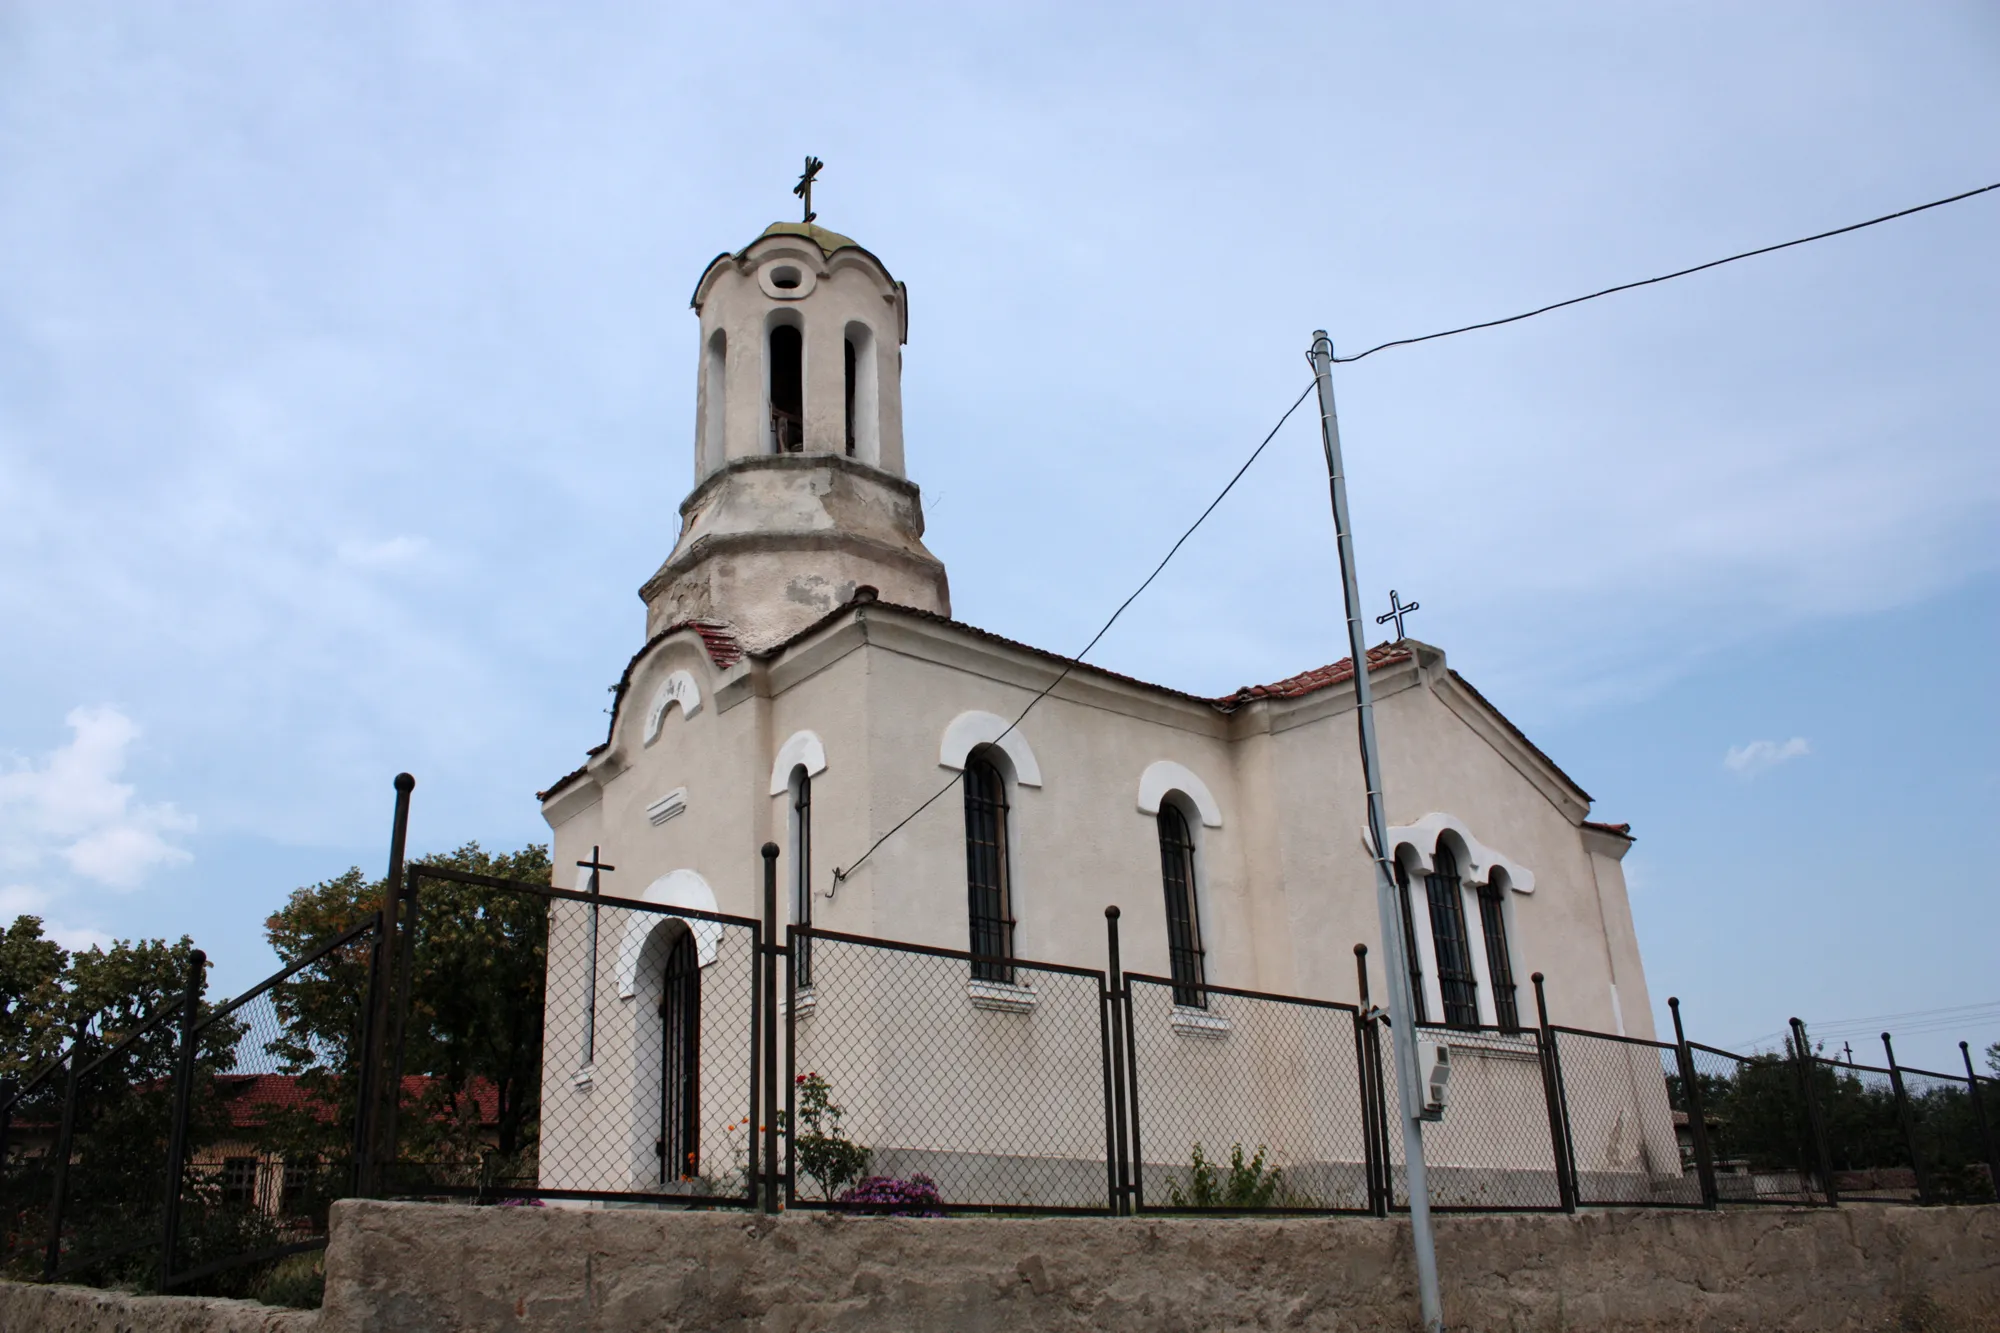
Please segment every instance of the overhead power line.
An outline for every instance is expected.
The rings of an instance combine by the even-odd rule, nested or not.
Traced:
[[[1034,696],[992,743],[997,743],[1021,724],[1030,711],[1055,689],[1078,666],[1136,599],[1154,582],[1167,565],[1233,489],[1315,387],[1310,381],[1228,481],[1171,547],[1136,589],[1126,597],[1080,652],[1067,659],[1055,679]],[[963,779],[962,768],[953,778],[877,839],[850,866],[834,869],[834,882],[836,886],[854,873],[881,846]]]
[[[1382,343],[1351,356],[1334,356],[1336,363],[1352,363],[1386,349],[1411,345],[1518,322],[1559,309],[1644,286],[1665,282],[1745,259],[1849,233],[1971,198],[2000,188],[2000,181],[1989,185],[1824,232],[1750,250],[1657,276],[1621,284],[1509,316],[1424,335]]]

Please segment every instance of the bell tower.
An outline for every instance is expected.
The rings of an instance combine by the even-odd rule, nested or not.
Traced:
[[[873,585],[883,600],[950,615],[948,587],[943,564],[924,547],[920,491],[905,478],[900,389],[901,349],[907,334],[907,292],[877,257],[848,238],[807,222],[773,224],[745,249],[710,262],[691,300],[700,322],[694,488],[680,505],[681,529],[674,551],[639,592],[647,607],[647,637],[680,620],[724,621],[752,652],[774,645],[850,599],[858,586]]]

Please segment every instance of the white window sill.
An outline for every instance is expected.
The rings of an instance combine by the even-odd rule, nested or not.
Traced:
[[[1195,1007],[1176,1005],[1171,1012],[1170,1025],[1173,1030],[1184,1035],[1210,1039],[1221,1039],[1227,1037],[1233,1029],[1229,1018]]]
[[[816,1010],[816,993],[812,987],[798,988],[795,993],[796,1007],[796,1017],[801,1018],[810,1017]],[[781,996],[779,1002],[779,1017],[785,1017],[791,1008],[790,1001]]]
[[[967,981],[966,992],[969,1000],[975,1008],[1001,1012],[1028,1013],[1036,1006],[1038,995],[1033,988],[1014,984],[980,980]]]
[[[1526,1033],[1516,1036],[1493,1032],[1473,1032],[1457,1030],[1436,1029],[1428,1031],[1451,1047],[1454,1058],[1463,1057],[1493,1061],[1540,1063],[1540,1052],[1534,1038]]]

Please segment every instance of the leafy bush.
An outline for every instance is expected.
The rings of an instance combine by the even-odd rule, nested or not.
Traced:
[[[1233,1144],[1227,1166],[1210,1161],[1200,1143],[1194,1144],[1185,1191],[1178,1181],[1168,1185],[1171,1205],[1178,1208],[1224,1209],[1254,1209],[1290,1205],[1295,1201],[1285,1185],[1282,1169],[1266,1165],[1267,1149],[1261,1144],[1247,1161],[1242,1143]]]
[[[866,1174],[872,1155],[870,1150],[846,1139],[841,1132],[842,1108],[831,1100],[829,1083],[814,1071],[795,1076],[796,1121],[794,1147],[799,1170],[819,1184],[822,1199],[832,1200],[837,1192]]]
[[[323,1301],[325,1279],[323,1250],[289,1256],[272,1265],[252,1287],[250,1293],[251,1298],[267,1305],[304,1309],[318,1309]]]
[[[944,1217],[942,1201],[934,1181],[920,1172],[907,1179],[878,1176],[869,1177],[842,1193],[835,1202],[845,1210],[865,1215],[913,1217]]]

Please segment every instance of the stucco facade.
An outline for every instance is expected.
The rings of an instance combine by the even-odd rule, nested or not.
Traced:
[[[572,867],[598,847],[617,868],[604,893],[744,916],[760,912],[763,843],[780,845],[787,910],[819,928],[960,950],[969,948],[968,822],[961,794],[951,791],[875,846],[977,755],[1004,782],[1006,887],[1014,957],[1088,968],[1105,966],[1105,908],[1120,907],[1127,970],[1171,974],[1160,809],[1178,809],[1189,834],[1203,981],[1215,985],[1355,1003],[1354,945],[1368,944],[1374,995],[1385,993],[1347,663],[1213,700],[1077,665],[1010,731],[1008,725],[1065,671],[1064,659],[951,620],[943,569],[923,547],[917,489],[904,479],[898,378],[908,295],[871,254],[820,228],[780,227],[710,266],[695,294],[702,332],[695,479],[676,549],[645,589],[648,639],[620,681],[609,735],[583,766],[542,795],[557,867]],[[1520,1016],[1533,1022],[1529,974],[1544,972],[1555,1022],[1652,1038],[1652,1011],[1620,866],[1629,832],[1589,821],[1590,797],[1448,666],[1442,649],[1405,639],[1370,654],[1392,837],[1413,886],[1412,920],[1429,1018],[1447,1015],[1424,881],[1441,846],[1456,860],[1478,1022],[1503,1019],[1481,915],[1497,909]],[[635,991],[600,990],[597,1069],[586,1079],[564,1056],[586,997],[550,984],[544,1123],[639,1117],[657,1033]],[[1490,1096],[1540,1098],[1539,1074],[1496,1036],[1457,1075]],[[1644,1095],[1614,1129],[1602,1159],[1673,1160],[1671,1120]],[[1218,1098],[1284,1074],[1204,1054]],[[576,976],[582,939],[565,907],[552,934],[550,975]],[[569,1188],[625,1167],[566,1159],[545,1129],[544,1174],[569,1172]],[[893,1139],[895,1110],[849,1079],[850,1114]],[[774,365],[802,346],[800,444]],[[967,992],[1003,1026],[1058,1021]],[[801,839],[795,801],[800,777],[810,778],[809,838]],[[625,945],[600,937],[598,972],[612,975]],[[824,992],[799,1027],[832,1024]],[[955,1054],[968,1071],[996,1058],[999,1048]],[[803,330],[781,350],[774,319]]]

